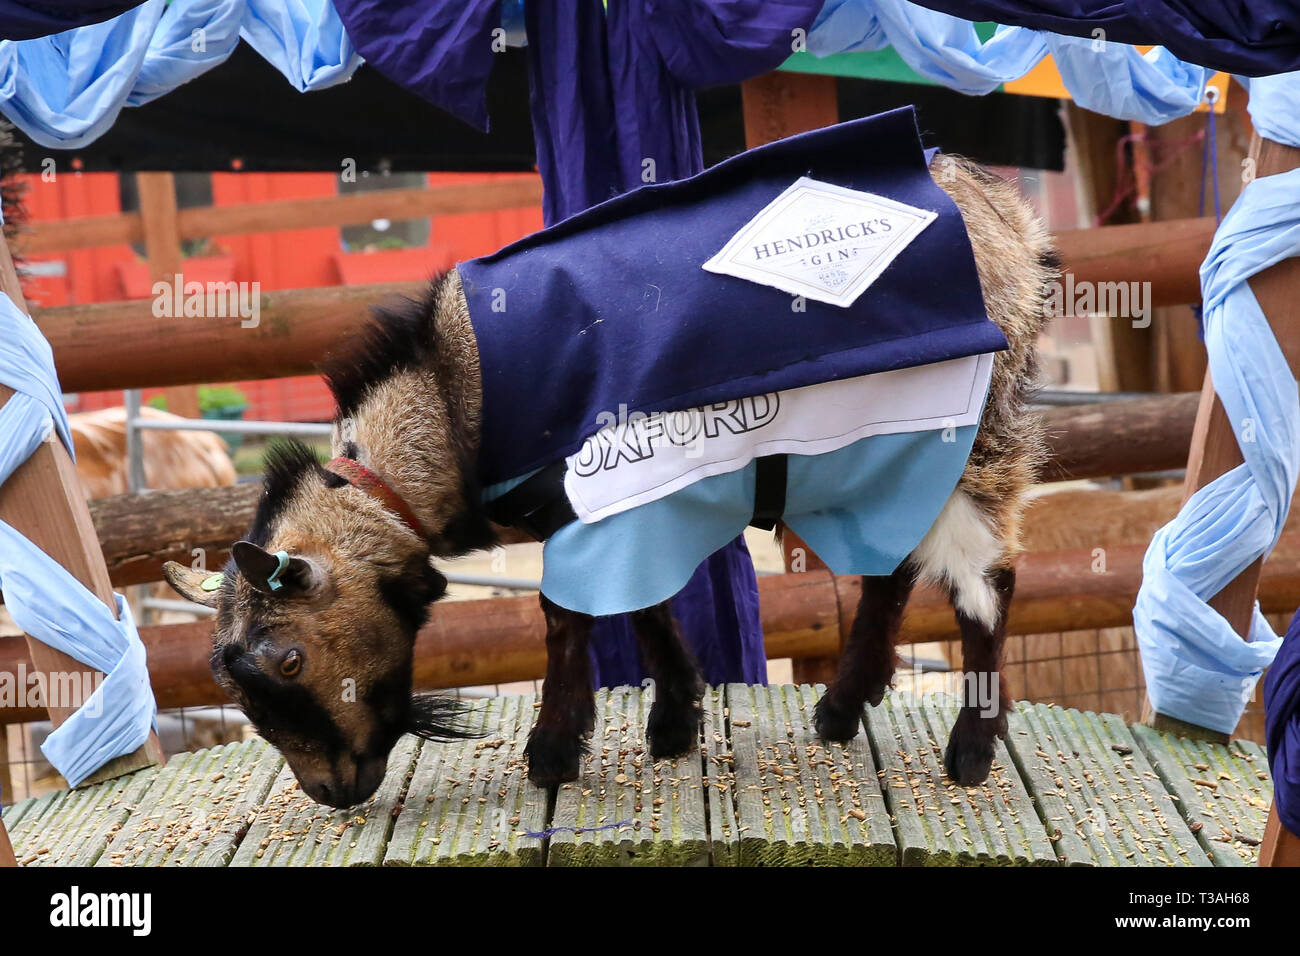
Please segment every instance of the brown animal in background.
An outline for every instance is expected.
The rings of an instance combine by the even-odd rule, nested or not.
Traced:
[[[481,416],[481,379],[475,335],[456,270],[435,281],[428,295],[406,312],[388,312],[361,349],[329,376],[339,407],[332,465],[323,468],[308,449],[291,443],[269,458],[264,493],[248,540],[236,543],[220,591],[201,591],[200,576],[173,562],[165,567],[169,582],[187,597],[218,608],[212,660],[215,677],[269,740],[279,748],[310,797],[339,808],[367,799],[383,778],[389,751],[404,732],[444,738],[459,735],[456,701],[410,694],[414,636],[446,584],[429,557],[462,554],[496,540],[474,482]],[[824,738],[845,741],[860,732],[863,703],[879,703],[893,678],[898,621],[915,579],[934,579],[947,588],[956,611],[970,686],[944,756],[949,775],[960,784],[982,783],[989,771],[996,737],[1005,733],[1009,695],[999,678],[1006,610],[1012,595],[1022,501],[1043,451],[1037,417],[1024,414],[1024,401],[1036,378],[1035,341],[1046,319],[1045,288],[1058,272],[1049,236],[1014,186],[949,156],[936,180],[952,196],[967,225],[988,314],[1003,331],[1011,347],[994,357],[993,376],[978,435],[962,478],[931,531],[890,577],[864,577],[862,601],[834,683],[818,705],[815,724]],[[530,780],[541,786],[574,779],[595,713],[586,645],[594,618],[565,609],[542,597],[547,623],[548,666],[542,706],[527,748]],[[633,614],[635,630],[657,691],[647,728],[652,757],[680,756],[696,743],[703,685],[665,602]]]
[[[237,474],[224,442],[218,434],[210,432],[141,430],[146,487],[157,490],[227,486],[236,484]],[[91,499],[126,493],[129,489],[126,442],[125,409],[119,406],[91,412],[75,413],[69,416],[75,451],[77,472],[86,496]],[[141,417],[154,420],[179,420],[179,416],[146,406],[141,409]]]

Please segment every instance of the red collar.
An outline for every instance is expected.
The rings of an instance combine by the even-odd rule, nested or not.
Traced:
[[[329,471],[341,477],[354,487],[379,501],[396,514],[404,523],[409,528],[423,540],[427,540],[429,536],[420,522],[403,499],[375,473],[351,458],[341,456],[333,459],[324,467]]]

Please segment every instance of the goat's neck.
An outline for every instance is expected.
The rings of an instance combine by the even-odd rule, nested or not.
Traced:
[[[475,339],[460,284],[453,272],[435,308],[436,357],[432,365],[401,371],[374,386],[354,417],[350,430],[344,424],[335,440],[335,453],[345,453],[350,438],[359,461],[378,474],[407,504],[432,536],[435,553],[455,549],[439,533],[466,511],[476,509],[479,503],[464,500],[476,485],[464,471],[475,468],[480,431],[481,379]]]

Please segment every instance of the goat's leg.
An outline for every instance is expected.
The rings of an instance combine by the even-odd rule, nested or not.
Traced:
[[[647,734],[651,757],[657,760],[685,755],[693,750],[698,741],[702,697],[705,688],[694,661],[683,643],[668,601],[632,613],[632,622],[644,665],[655,685],[654,699],[648,719]]]
[[[594,728],[595,706],[588,643],[594,619],[590,616],[564,609],[541,595],[541,603],[546,619],[547,672],[544,680],[542,705],[526,746],[530,781],[541,788],[577,779],[579,773],[579,761],[585,750],[585,738]]]
[[[902,615],[915,581],[915,570],[907,560],[889,576],[863,576],[861,598],[849,636],[843,648],[833,684],[817,703],[814,716],[817,732],[824,740],[844,742],[852,738],[860,731],[863,703],[879,704],[893,679],[897,660],[894,645],[900,626]]]
[[[971,607],[974,602],[963,601],[955,588],[950,591],[962,640],[963,662],[962,705],[951,732],[944,758],[944,764],[950,778],[959,785],[970,786],[983,783],[987,778],[994,755],[995,737],[1005,737],[1011,696],[1001,673],[1007,611],[1014,590],[1015,574],[1013,567],[1006,566],[989,571],[983,578],[992,593],[992,613],[980,614]]]

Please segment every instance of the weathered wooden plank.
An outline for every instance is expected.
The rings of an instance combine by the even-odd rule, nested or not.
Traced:
[[[589,753],[583,758],[579,780],[558,787],[550,830],[547,866],[621,865],[707,865],[709,853],[701,759],[698,751],[674,760],[652,761],[644,735],[654,691],[622,687],[597,692],[597,715]]]
[[[1236,740],[1226,745],[1161,733],[1148,726],[1134,725],[1131,732],[1161,780],[1175,798],[1178,810],[1213,863],[1219,866],[1256,866],[1273,793],[1266,754],[1255,742]]]
[[[98,863],[107,866],[224,866],[229,862],[284,763],[280,755],[265,740],[253,739],[177,756],[160,774]]]
[[[1211,865],[1209,860],[1179,814],[1177,808],[1122,720],[1114,715],[1098,715],[1046,705],[1021,702],[1009,717],[1008,747],[1022,775],[1028,783],[1040,816],[1054,837],[1058,858],[1072,865]]]
[[[989,779],[978,787],[959,787],[948,778],[941,763],[950,728],[958,711],[956,700],[943,696],[918,697],[896,692],[888,694],[880,706],[867,708],[868,729],[879,761],[882,791],[894,824],[902,865],[947,866],[970,865],[1041,865],[1055,863],[1055,855],[1026,787],[1002,743],[998,742]]]
[[[0,806],[0,819],[8,829],[18,824],[36,802],[36,798],[29,797],[10,806]]]
[[[894,865],[896,850],[877,776],[877,768],[866,735],[861,733],[846,745],[822,743],[813,726],[813,709],[820,690],[805,686],[756,686],[728,684],[726,694],[735,760],[734,795],[739,824],[741,865]]]
[[[94,865],[157,775],[155,769],[147,769],[78,790],[58,792],[26,802],[21,815],[13,814],[18,830],[13,834],[17,859],[25,866]],[[6,813],[6,824],[11,816]]]
[[[534,716],[534,695],[492,698],[477,703],[467,719],[467,727],[482,737],[451,743],[426,742],[421,749],[404,804],[396,820],[384,858],[385,865],[534,866],[542,864],[544,839],[527,836],[546,827],[549,793],[528,783],[523,753]]]
[[[232,859],[230,866],[374,866],[382,862],[387,841],[404,796],[420,747],[419,738],[404,736],[390,754],[386,775],[378,790],[360,807],[336,810],[317,804],[304,794],[287,765],[280,771]]]
[[[703,767],[703,781],[708,819],[710,858],[712,866],[734,866],[740,863],[738,820],[735,799],[735,756],[732,748],[724,686],[707,688],[703,701],[701,758]]]

